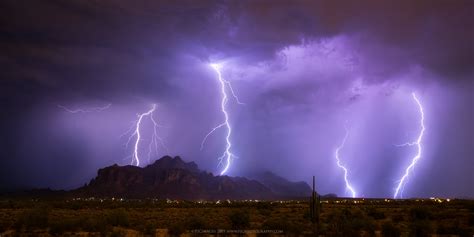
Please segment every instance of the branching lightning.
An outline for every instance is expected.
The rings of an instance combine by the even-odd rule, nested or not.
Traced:
[[[404,174],[400,180],[399,181],[394,194],[394,198],[396,198],[400,195],[401,198],[403,193],[403,188],[410,173],[410,171],[414,169],[414,167],[418,161],[421,157],[422,153],[422,139],[425,131],[424,118],[424,112],[423,107],[421,103],[414,92],[412,94],[413,99],[416,103],[418,107],[420,115],[420,126],[421,128],[418,137],[415,142],[410,142],[399,145],[400,146],[416,146],[417,148],[417,152],[409,166],[406,169]]]
[[[148,159],[149,161],[154,150],[157,155],[158,151],[159,143],[166,151],[167,149],[162,138],[158,134],[158,129],[159,125],[153,116],[156,109],[156,104],[153,104],[151,109],[143,113],[137,115],[138,118],[132,124],[131,128],[125,133],[122,136],[129,134],[128,140],[126,144],[127,148],[129,144],[134,138],[133,148],[133,152],[131,156],[132,158],[131,165],[140,166],[141,161],[140,156],[140,142],[143,140],[141,130],[142,130],[141,126],[144,119],[148,117],[151,123],[152,123],[153,129],[150,141],[148,145],[149,150],[148,153]]]
[[[93,107],[83,108],[71,109],[65,106],[61,105],[57,105],[57,107],[58,107],[66,111],[66,112],[73,113],[88,113],[97,112],[101,112],[110,108],[112,104],[107,104],[101,107]]]
[[[237,158],[231,151],[232,144],[230,138],[232,133],[232,129],[230,125],[229,118],[229,114],[226,107],[228,100],[228,96],[227,91],[228,89],[235,100],[238,104],[243,104],[238,98],[235,93],[229,81],[223,79],[222,75],[220,70],[221,66],[217,64],[211,64],[211,66],[216,72],[218,77],[217,77],[221,87],[221,110],[224,116],[224,122],[212,128],[210,132],[203,138],[201,145],[201,150],[202,150],[206,141],[209,136],[215,132],[219,128],[225,127],[227,132],[225,138],[226,142],[226,146],[224,151],[222,155],[218,158],[219,162],[219,165],[222,165],[224,161],[225,163],[224,167],[220,174],[220,175],[224,175],[228,170],[231,164],[232,158]]]
[[[343,165],[341,163],[339,155],[340,150],[343,148],[349,135],[349,130],[346,126],[345,128],[345,132],[346,131],[345,135],[341,143],[336,149],[334,155],[335,158],[337,162],[337,166],[343,170],[344,172],[344,179],[346,187],[346,189],[350,191],[352,196],[352,198],[355,198],[356,197],[356,193],[353,187],[351,186],[349,181],[348,180],[348,169]]]

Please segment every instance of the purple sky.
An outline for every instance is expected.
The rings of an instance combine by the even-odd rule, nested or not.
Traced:
[[[420,130],[418,109],[411,96],[414,91],[424,106],[426,131],[423,140],[423,153],[404,189],[404,197],[474,197],[474,92],[474,50],[473,1],[272,1],[272,5],[262,1],[147,1],[91,1],[71,0],[21,1],[8,0],[0,2],[0,59],[1,71],[0,98],[2,109],[0,116],[0,189],[42,187],[75,188],[89,181],[99,168],[117,163],[123,165],[130,163],[131,147],[124,148],[127,138],[119,136],[126,132],[138,114],[147,111],[153,103],[157,104],[155,117],[162,126],[159,131],[172,156],[179,155],[186,161],[195,161],[201,168],[218,174],[217,159],[223,151],[225,130],[219,130],[209,138],[204,149],[200,150],[201,140],[211,128],[221,122],[219,82],[209,63],[221,63],[223,77],[231,82],[239,99],[246,105],[238,105],[230,99],[228,106],[232,128],[233,153],[237,156],[227,174],[234,176],[243,176],[266,170],[270,170],[291,180],[309,180],[315,175],[319,192],[347,196],[342,171],[337,166],[332,154],[345,135],[344,126],[351,127],[345,147],[340,152],[341,160],[349,170],[349,179],[359,195],[366,197],[391,197],[398,181],[416,152],[416,147],[399,147],[395,145],[415,140]],[[85,113],[69,113],[58,107],[83,108],[102,106],[112,104],[106,111]],[[152,126],[145,122],[143,126],[144,137],[150,134]],[[152,160],[168,153],[161,148]],[[146,157],[148,146],[142,146],[140,152]]]

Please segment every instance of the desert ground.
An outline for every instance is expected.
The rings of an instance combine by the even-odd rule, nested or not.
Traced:
[[[441,199],[420,199],[402,200],[380,199],[322,199],[320,207],[320,222],[312,222],[309,212],[309,202],[305,200],[267,201],[255,200],[233,201],[228,200],[212,201],[146,200],[127,200],[118,198],[108,199],[91,198],[81,199],[1,199],[0,204],[0,236],[201,236],[206,235],[235,236],[391,236],[472,236],[474,232],[474,201]]]

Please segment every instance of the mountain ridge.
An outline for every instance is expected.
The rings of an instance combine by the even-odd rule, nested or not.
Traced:
[[[124,166],[120,166],[116,164],[99,169],[96,177],[91,180],[88,184],[78,189],[70,191],[77,196],[115,197],[134,198],[167,198],[193,200],[202,199],[210,200],[225,199],[276,199],[288,197],[300,197],[307,196],[309,193],[299,192],[289,193],[288,190],[299,190],[296,186],[287,190],[283,193],[268,186],[257,180],[243,177],[215,176],[211,173],[199,169],[196,163],[183,161],[179,156],[174,157],[168,156],[164,156],[148,166],[140,167],[128,165]],[[294,183],[275,175],[287,185],[298,184],[302,183]]]

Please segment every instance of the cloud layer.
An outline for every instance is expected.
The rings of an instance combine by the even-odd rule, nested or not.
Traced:
[[[223,148],[222,131],[213,135],[203,151],[199,150],[201,138],[222,119],[216,75],[208,65],[211,61],[223,63],[223,76],[231,81],[244,106],[229,102],[233,127],[234,152],[239,156],[230,171],[230,175],[244,175],[268,169],[295,180],[307,180],[315,174],[321,191],[346,195],[340,170],[334,163],[333,151],[344,135],[344,124],[349,124],[351,131],[346,147],[340,153],[350,169],[350,177],[360,194],[366,196],[391,196],[396,183],[414,151],[393,146],[416,137],[418,114],[409,93],[415,91],[419,94],[427,112],[427,130],[424,156],[405,190],[410,196],[473,196],[471,187],[474,178],[468,168],[473,166],[473,102],[474,36],[472,16],[473,1],[272,1],[272,5],[262,1],[71,1],[51,0],[28,3],[8,0],[0,3],[1,84],[0,88],[1,114],[0,159],[2,188],[48,186],[59,188],[77,187],[93,176],[97,168],[114,163],[127,164],[130,150],[123,147],[125,141],[120,136],[140,112],[146,111],[153,102],[158,104],[157,117],[164,126],[161,131],[173,155],[182,155],[185,160],[194,160],[202,167],[217,174],[217,159]],[[58,108],[58,104],[73,107],[112,105],[108,110],[96,113],[70,114]]]

